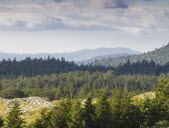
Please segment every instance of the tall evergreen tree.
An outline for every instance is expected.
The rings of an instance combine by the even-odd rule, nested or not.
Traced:
[[[50,112],[48,113],[46,109],[43,109],[41,112],[41,117],[36,119],[34,123],[29,126],[29,127],[34,128],[51,128],[50,119],[51,115],[50,117]]]
[[[22,113],[19,107],[19,103],[17,102],[16,102],[6,118],[5,123],[5,128],[23,128],[25,121],[24,123],[24,119],[21,118]]]
[[[70,120],[69,115],[71,108],[71,104],[70,99],[64,99],[64,101],[63,99],[57,107],[56,107],[50,112],[51,116],[51,121],[50,119],[51,123],[51,127],[54,128],[68,128],[68,123]]]
[[[96,116],[96,127],[99,128],[111,128],[111,122],[112,116],[110,104],[108,100],[108,99],[107,95],[104,91],[100,93],[98,97],[98,100],[96,106],[96,112],[95,110]]]
[[[124,106],[123,107],[121,103],[122,103],[123,94],[120,89],[116,88],[115,88],[112,93],[111,101],[111,105],[113,118],[113,128],[120,127],[122,127],[123,120],[122,119],[122,111],[121,111]]]
[[[92,98],[90,97],[88,97],[85,103],[83,110],[83,116],[85,128],[94,128],[95,126],[95,109],[93,104],[92,106]]]
[[[134,105],[131,100],[132,96],[127,93],[124,93],[119,90],[120,89],[116,89],[118,88],[114,89],[112,94],[111,101],[112,110],[113,118],[113,128],[136,128],[141,126],[139,125],[143,122],[142,115],[142,114],[139,107]]]
[[[68,123],[68,127],[71,128],[83,128],[84,126],[83,118],[82,117],[82,113],[81,102],[78,100],[74,102],[71,108],[71,110],[69,114],[69,119],[70,119]]]

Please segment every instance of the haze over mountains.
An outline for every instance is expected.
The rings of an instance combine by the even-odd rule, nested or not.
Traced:
[[[63,57],[68,61],[73,61],[77,62],[91,59],[90,62],[92,62],[96,59],[95,58],[99,60],[105,58],[109,57],[112,58],[116,57],[125,56],[131,55],[140,54],[140,52],[127,48],[119,47],[115,47],[117,48],[106,48],[90,49],[86,49],[74,52],[68,53],[59,53],[51,54],[47,53],[31,54],[23,54],[5,53],[0,52],[0,60],[7,59],[12,59],[16,58],[18,60],[22,60],[26,58],[26,57],[37,58],[47,58],[48,56],[56,58],[60,58],[59,59]]]
[[[125,57],[133,55],[134,55],[136,54],[122,53],[120,54],[114,54],[110,55],[98,56],[95,57],[90,59],[81,61],[77,61],[76,64],[80,65],[84,64],[82,65],[87,65],[92,63],[95,62],[105,59],[114,58]]]
[[[160,48],[154,50],[150,52],[141,54],[139,55],[134,55],[125,57],[113,58],[105,58],[101,60],[93,62],[92,64],[95,65],[110,66],[116,67],[121,64],[123,65],[124,64],[129,60],[131,63],[135,63],[143,60],[146,60],[150,62],[150,61],[154,61],[156,64],[163,65],[169,62],[169,44],[167,44],[167,45]]]

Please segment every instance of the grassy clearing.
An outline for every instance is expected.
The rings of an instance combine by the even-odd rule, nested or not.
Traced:
[[[23,114],[23,116],[22,116],[25,120],[27,124],[32,123],[30,122],[36,121],[34,120],[40,116],[40,114],[41,110],[45,108],[47,108],[42,105],[39,105],[31,103],[26,103],[20,102],[20,109],[22,110]],[[0,102],[0,116],[1,116],[5,118],[8,114],[13,105],[7,105],[8,100],[6,101]],[[20,101],[20,99],[16,98],[17,99],[13,99],[16,101]],[[58,101],[54,101],[53,105],[54,104],[59,102]],[[52,107],[51,107],[47,109],[52,109]]]

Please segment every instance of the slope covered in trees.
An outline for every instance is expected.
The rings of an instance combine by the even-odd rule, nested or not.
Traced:
[[[43,58],[37,59],[38,58],[32,59],[29,57],[24,60],[18,61],[16,59],[12,60],[8,59],[9,60],[2,60],[0,63],[0,77],[2,78],[6,77],[7,78],[15,78],[22,75],[30,77],[40,75],[49,75],[55,73],[64,73],[72,71],[84,71],[88,70],[92,72],[98,71],[102,71],[104,72],[113,69],[112,67],[104,68],[106,67],[100,66],[85,66],[83,65],[79,66],[73,62],[66,61],[63,57],[60,61],[60,59],[51,58],[49,57],[46,59],[41,59]]]
[[[94,62],[97,60],[97,61],[100,60],[108,58],[115,58],[122,57],[131,56],[132,54],[125,53],[121,54],[117,54],[107,55],[98,56],[87,60],[81,61],[77,61],[76,64],[80,65],[84,64],[82,65],[86,65]],[[133,54],[133,55],[137,55],[135,54]]]
[[[109,71],[105,73],[99,72],[91,73],[87,71],[85,72],[79,71],[77,72],[73,72],[49,75],[32,77],[30,78],[21,76],[16,79],[1,79],[0,82],[0,97],[7,98],[23,97],[28,96],[34,96],[47,97],[50,99],[59,99],[63,97],[67,97],[76,98],[76,97],[83,98],[87,96],[88,95],[92,97],[96,97],[97,93],[100,89],[107,89],[110,93],[112,89],[116,88],[120,88],[123,92],[142,91],[142,92],[146,91],[150,91],[154,90],[161,76],[158,77],[154,76],[145,76],[137,75],[129,76],[117,75],[115,72]]]
[[[144,75],[153,75],[158,76],[162,73],[168,73],[169,71],[169,63],[162,65],[155,64],[155,62],[153,61],[148,62],[147,60],[139,61],[135,63],[131,63],[128,59],[127,63],[126,63],[122,65],[118,65],[117,67],[111,67],[113,66],[106,67],[98,65],[93,65],[95,66],[89,65],[81,65],[79,66],[73,62],[70,62],[66,61],[63,57],[61,60],[53,58],[43,59],[37,59],[26,58],[26,59],[21,61],[13,60],[4,60],[0,62],[0,78],[18,78],[16,77],[23,75],[21,76],[33,77],[39,75],[44,76],[42,75],[47,75],[63,73],[71,72],[76,71],[88,71],[92,73],[97,72],[95,71],[101,72],[114,71],[121,75],[133,75],[137,74]]]
[[[139,61],[146,60],[150,62],[152,59],[156,64],[163,65],[168,62],[169,58],[169,44],[167,44],[167,45],[155,50],[151,52],[140,54],[142,55],[135,55],[126,57],[112,58],[104,59],[96,61],[93,63],[91,64],[94,65],[100,65],[108,67],[109,66],[117,67],[118,65],[126,63],[128,60],[132,63],[135,63]]]
[[[169,122],[168,116],[169,112],[169,104],[168,106],[169,98],[168,90],[169,86],[169,79],[162,79],[159,83],[154,98],[148,98],[150,97],[142,98],[139,100],[134,100],[133,97],[137,94],[131,93],[123,93],[120,89],[116,88],[112,90],[111,95],[110,93],[108,97],[108,92],[105,90],[101,90],[98,94],[96,99],[93,99],[90,97],[85,98],[85,100],[73,99],[62,99],[59,103],[58,101],[56,106],[50,109],[43,109],[41,112],[41,116],[36,118],[34,122],[32,122],[25,124],[24,120],[22,116],[23,114],[21,111],[17,102],[14,104],[7,117],[1,118],[2,126],[9,128],[21,128],[80,128],[140,128],[138,127],[145,128],[150,128],[154,127],[161,128],[168,127],[167,121]]]
[[[111,55],[123,54],[124,53],[133,55],[131,54],[139,54],[140,52],[127,48],[119,47],[115,47],[117,48],[106,48],[90,49],[85,49],[78,51],[67,53],[53,53],[55,54],[47,53],[31,54],[20,54],[8,53],[4,53],[0,52],[0,60],[7,59],[12,59],[16,58],[18,60],[23,60],[28,57],[31,57],[32,59],[36,58],[40,59],[38,58],[48,58],[46,57],[50,56],[54,58],[59,58],[60,60],[63,56],[66,60],[71,61],[82,61],[90,59],[98,56]]]
[[[128,59],[127,63],[126,63],[122,65],[120,65],[115,68],[113,68],[113,70],[122,75],[132,75],[136,74],[147,75],[153,75],[158,76],[163,73],[168,73],[169,71],[169,62],[165,63],[167,64],[161,65],[155,64],[155,62],[153,61],[148,62],[147,60],[142,60],[141,62],[139,61],[135,63],[131,63]]]

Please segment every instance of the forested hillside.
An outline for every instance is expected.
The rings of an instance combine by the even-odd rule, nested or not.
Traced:
[[[81,61],[77,61],[76,64],[80,65],[84,64],[82,65],[87,65],[96,61],[97,59],[97,61],[100,60],[108,58],[115,58],[122,57],[131,56],[131,54],[126,53],[120,54],[106,55],[102,56],[104,55],[100,56],[98,56],[87,60]],[[135,55],[134,53],[133,55]]]
[[[162,47],[158,49],[155,49],[154,51],[146,53],[139,55],[135,55],[126,57],[112,58],[104,59],[93,62],[92,65],[100,65],[108,67],[109,66],[117,67],[118,65],[126,63],[128,60],[132,63],[135,63],[139,61],[146,60],[150,62],[152,59],[156,64],[163,65],[168,62],[169,58],[169,44],[166,44],[168,45]]]
[[[161,65],[155,64],[155,62],[151,60],[149,63],[147,60],[145,60],[139,61],[135,63],[131,63],[128,59],[127,63],[123,64],[124,65],[119,65],[115,68],[113,68],[113,70],[122,75],[132,75],[136,74],[145,75],[153,75],[158,76],[162,73],[169,73],[169,62],[165,63],[167,64]]]
[[[137,93],[131,93],[123,92],[117,88],[113,89],[111,93],[110,93],[105,90],[101,90],[96,94],[98,94],[94,100],[89,96],[84,99],[74,99],[68,98],[60,100],[55,106],[41,110],[41,116],[36,116],[34,120],[30,122],[26,119],[25,115],[20,107],[24,105],[17,101],[13,102],[13,106],[10,109],[7,116],[0,117],[0,127],[9,128],[16,126],[16,128],[76,128],[140,128],[150,128],[154,127],[159,128],[163,128],[168,127],[168,121],[169,107],[168,102],[169,94],[168,94],[169,80],[164,79],[159,82],[157,90],[153,93],[148,94],[153,94],[153,97],[146,96],[148,93],[144,93],[138,96]]]
[[[110,71],[103,73],[99,72],[91,73],[87,71],[85,72],[73,72],[49,75],[32,77],[30,78],[21,76],[16,79],[1,79],[0,82],[0,97],[9,98],[11,98],[33,96],[47,97],[51,99],[59,99],[65,97],[69,97],[74,98],[78,97],[81,98],[85,98],[87,95],[92,97],[96,97],[99,90],[102,89],[106,89],[110,94],[113,88],[118,88],[125,92],[139,91],[143,92],[148,91],[152,91],[155,89],[159,79],[163,77],[159,76],[160,77],[152,76],[144,76],[138,75],[128,76],[118,75],[114,72]]]
[[[30,59],[39,58],[37,59],[44,58],[48,58],[46,57],[50,56],[54,58],[58,58],[61,59],[63,56],[66,60],[71,61],[76,61],[74,62],[81,61],[87,60],[98,56],[112,55],[123,54],[125,54],[123,53],[132,55],[137,54],[141,53],[140,52],[127,48],[119,47],[115,48],[106,48],[90,49],[85,49],[73,52],[67,53],[52,53],[54,54],[49,53],[45,53],[31,54],[20,54],[8,53],[4,53],[0,52],[0,61],[4,59],[8,59],[8,58],[12,60],[15,58],[18,60],[23,60],[28,57],[32,58]]]
[[[135,63],[132,63],[128,60],[125,64],[121,65],[121,64],[116,67],[112,67],[112,66],[107,67],[99,65],[78,65],[73,62],[66,61],[63,57],[61,60],[53,58],[48,57],[47,59],[37,59],[25,58],[27,59],[21,61],[13,60],[7,59],[9,60],[4,60],[0,62],[0,78],[18,78],[16,77],[23,75],[21,76],[33,77],[39,75],[43,76],[44,75],[56,74],[77,71],[88,71],[92,73],[97,72],[95,71],[102,72],[106,72],[110,70],[115,72],[121,75],[133,75],[137,74],[144,75],[153,75],[158,76],[162,73],[168,73],[169,71],[169,63],[162,65],[155,64],[154,60],[149,62],[146,60],[139,61]]]
[[[78,65],[73,62],[66,61],[63,57],[61,60],[49,57],[42,59],[36,59],[27,58],[21,61],[13,60],[4,60],[0,62],[0,97],[3,98],[9,99],[14,102],[13,98],[20,98],[36,96],[45,98],[51,101],[56,100],[61,100],[61,102],[56,104],[56,106],[51,109],[47,108],[41,112],[41,116],[36,117],[35,121],[29,125],[24,126],[24,122],[22,122],[22,114],[19,110],[19,104],[16,103],[8,114],[2,118],[0,116],[0,126],[6,125],[10,127],[14,124],[9,124],[16,118],[16,122],[20,122],[20,128],[43,128],[49,127],[54,128],[58,127],[69,128],[122,128],[120,127],[129,128],[133,128],[142,127],[146,128],[154,126],[160,126],[162,122],[163,127],[168,121],[167,113],[168,115],[168,94],[167,90],[169,81],[169,61],[163,65],[156,64],[153,60],[152,61],[144,60],[133,63],[128,60],[123,64],[121,64],[116,67],[110,66],[106,67],[101,65]],[[141,96],[147,92],[153,92],[153,98],[145,98]],[[17,109],[19,115],[13,116],[13,112]],[[92,112],[85,107],[89,104],[92,109]],[[134,100],[133,97],[141,97]],[[94,103],[91,101],[93,97]],[[163,80],[159,83],[162,78]],[[87,117],[91,116],[90,119]]]
[[[63,57],[60,61],[60,59],[51,58],[49,57],[45,59],[39,58],[41,59],[34,58],[36,59],[32,59],[29,57],[23,60],[19,61],[15,60],[17,59],[12,60],[8,59],[9,60],[2,60],[0,63],[0,77],[3,78],[17,78],[17,77],[22,75],[32,77],[30,76],[45,75],[49,75],[55,73],[64,73],[72,71],[86,71],[88,70],[92,72],[98,71],[105,72],[113,69],[112,67],[94,66],[83,65],[79,66],[73,62],[66,61]]]

